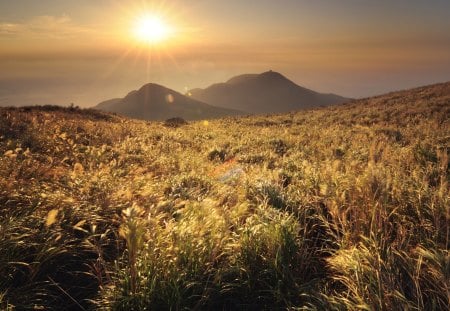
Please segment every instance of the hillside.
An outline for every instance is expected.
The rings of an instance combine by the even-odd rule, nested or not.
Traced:
[[[162,123],[134,120],[96,111],[53,107],[0,108],[0,309],[5,310],[141,310],[145,309],[254,310],[299,309],[312,310],[449,310],[449,220],[450,82],[355,101],[341,105],[270,116],[234,117],[191,123],[177,128],[167,127]]]
[[[192,98],[202,101],[215,106],[241,110],[253,114],[283,113],[308,108],[337,104],[349,101],[349,99],[333,94],[322,94],[299,86],[279,73],[270,71],[259,74],[247,74],[234,77],[224,83],[215,84],[205,89],[194,89],[190,91]]]
[[[138,90],[133,91],[128,94],[123,99],[117,98],[108,100],[99,104],[94,108],[109,112],[113,112],[133,118],[147,120],[163,120],[175,117],[180,117],[189,120],[195,120],[208,119],[241,114],[241,112],[234,110],[216,107],[201,102],[183,95],[173,90],[164,87],[157,84],[150,83],[143,86]]]

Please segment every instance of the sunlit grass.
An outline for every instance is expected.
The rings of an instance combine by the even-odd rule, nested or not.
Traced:
[[[449,161],[448,86],[437,86],[335,107],[276,116],[264,116],[185,123],[178,120],[162,123],[135,121],[91,111],[50,107],[0,110],[0,309],[112,309],[116,310],[149,309],[292,309],[444,310],[449,308]]]

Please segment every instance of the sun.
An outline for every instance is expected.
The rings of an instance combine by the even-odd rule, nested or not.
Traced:
[[[142,42],[149,44],[154,44],[166,40],[171,36],[172,30],[170,26],[160,17],[154,15],[146,14],[137,18],[134,25],[133,32],[136,39]]]

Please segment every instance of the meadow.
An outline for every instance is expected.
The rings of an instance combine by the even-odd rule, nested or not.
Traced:
[[[280,115],[237,117],[187,123],[137,121],[88,109],[51,107],[0,108],[0,308],[4,310],[302,310],[448,310],[450,306],[450,211],[449,207],[450,83],[446,83],[359,100],[341,105]]]

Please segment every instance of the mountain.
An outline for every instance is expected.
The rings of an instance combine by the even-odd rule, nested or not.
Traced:
[[[332,94],[323,94],[301,87],[288,79],[279,73],[273,71],[270,71],[259,74],[245,74],[234,77],[224,83],[214,84],[205,89],[194,89],[189,92],[193,98],[215,106],[231,109],[236,109],[250,113],[256,114],[275,113],[280,113],[303,109],[342,103],[351,99]]]
[[[131,92],[123,98],[117,98],[108,100],[100,103],[93,108],[97,109],[120,114],[133,118],[148,120],[163,120],[174,117],[181,117],[188,120],[208,119],[241,114],[243,112],[219,107],[215,107],[183,95],[173,90],[157,84],[150,83],[143,86],[139,89]]]
[[[96,108],[100,110],[106,110],[109,108],[107,107],[113,106],[119,103],[122,99],[123,98],[112,98],[114,99],[107,100],[100,103],[94,108]]]

